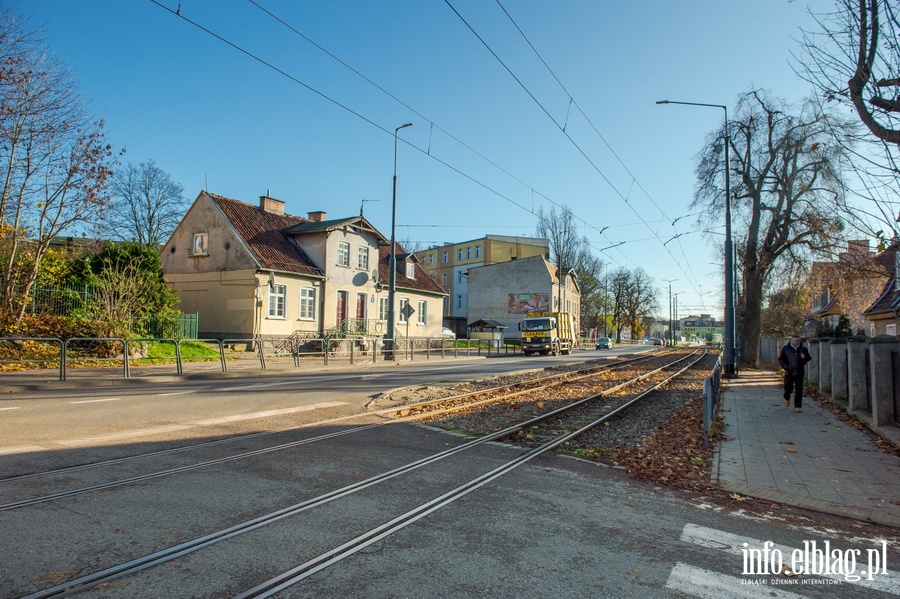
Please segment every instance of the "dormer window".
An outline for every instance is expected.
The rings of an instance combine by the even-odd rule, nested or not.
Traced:
[[[415,277],[415,264],[411,262],[407,262],[406,267],[406,277],[412,279],[416,278]]]
[[[208,233],[193,233],[192,252],[190,253],[194,256],[204,256],[208,255]]]

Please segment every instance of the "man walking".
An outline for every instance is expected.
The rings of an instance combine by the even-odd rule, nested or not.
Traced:
[[[800,336],[795,334],[791,337],[790,342],[783,347],[778,359],[779,364],[784,370],[784,394],[785,406],[790,407],[790,393],[794,392],[794,402],[795,412],[801,412],[803,383],[805,378],[805,366],[812,358],[807,348],[803,346]]]

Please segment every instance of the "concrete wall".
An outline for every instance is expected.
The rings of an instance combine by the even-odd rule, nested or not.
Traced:
[[[807,367],[807,380],[823,395],[846,406],[849,412],[865,416],[875,428],[900,426],[900,340],[895,336],[881,336],[864,341],[841,339],[810,340],[809,346],[813,361]],[[773,360],[763,360],[773,364]]]

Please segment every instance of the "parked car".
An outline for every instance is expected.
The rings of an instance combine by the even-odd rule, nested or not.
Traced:
[[[606,337],[599,337],[596,342],[596,349],[598,350],[602,349],[611,350],[611,345],[610,338]]]
[[[450,329],[446,327],[444,327],[443,326],[441,335],[443,339],[456,339],[456,334]]]

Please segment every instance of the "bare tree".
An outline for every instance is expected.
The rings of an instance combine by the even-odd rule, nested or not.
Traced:
[[[541,208],[537,211],[538,223],[536,229],[537,236],[549,240],[551,260],[561,271],[574,270],[577,276],[582,297],[580,321],[586,327],[596,326],[601,300],[603,262],[591,254],[589,240],[579,230],[575,215],[567,206],[562,206],[559,212],[553,207],[548,214]]]
[[[795,59],[797,73],[812,84],[821,103],[839,105],[856,116],[869,135],[860,134],[853,137],[860,147],[858,151],[849,148],[848,157],[855,176],[846,196],[849,201],[843,210],[850,225],[866,235],[880,238],[883,247],[890,238],[898,234],[896,222],[898,207],[896,191],[900,186],[900,65],[900,14],[897,3],[891,0],[836,0],[835,9],[828,13],[812,13],[819,30],[802,32],[801,42],[802,55]]]
[[[27,297],[37,277],[41,261],[52,239],[63,232],[95,221],[106,201],[106,187],[111,171],[112,152],[105,140],[102,122],[89,117],[70,71],[48,54],[45,44],[10,11],[0,12],[0,186],[0,317],[7,326],[21,323]]]
[[[616,340],[621,342],[623,330],[628,326],[633,337],[641,335],[644,319],[652,314],[657,308],[656,299],[657,291],[654,287],[650,278],[644,270],[639,268],[630,271],[624,268],[620,268],[610,274],[608,278],[611,296],[612,317],[616,332]]]
[[[706,217],[718,219],[722,209],[724,169],[722,140],[726,138],[731,148],[732,195],[733,217],[735,221],[735,254],[742,284],[738,303],[739,333],[742,363],[755,367],[757,360],[762,307],[766,285],[774,270],[780,266],[807,259],[810,251],[828,251],[835,246],[842,229],[842,222],[835,209],[843,191],[840,179],[841,144],[834,142],[836,120],[826,121],[813,104],[808,103],[796,114],[791,107],[758,91],[751,91],[741,97],[736,111],[737,117],[729,124],[730,134],[727,138],[721,130],[711,135],[701,155],[697,171],[699,186],[692,208],[704,208]]]
[[[137,165],[129,164],[124,168],[117,171],[112,181],[111,189],[113,198],[109,213],[108,224],[114,232],[123,238],[148,246],[157,247],[163,244],[181,220],[188,205],[182,186],[176,182],[152,160]]]

